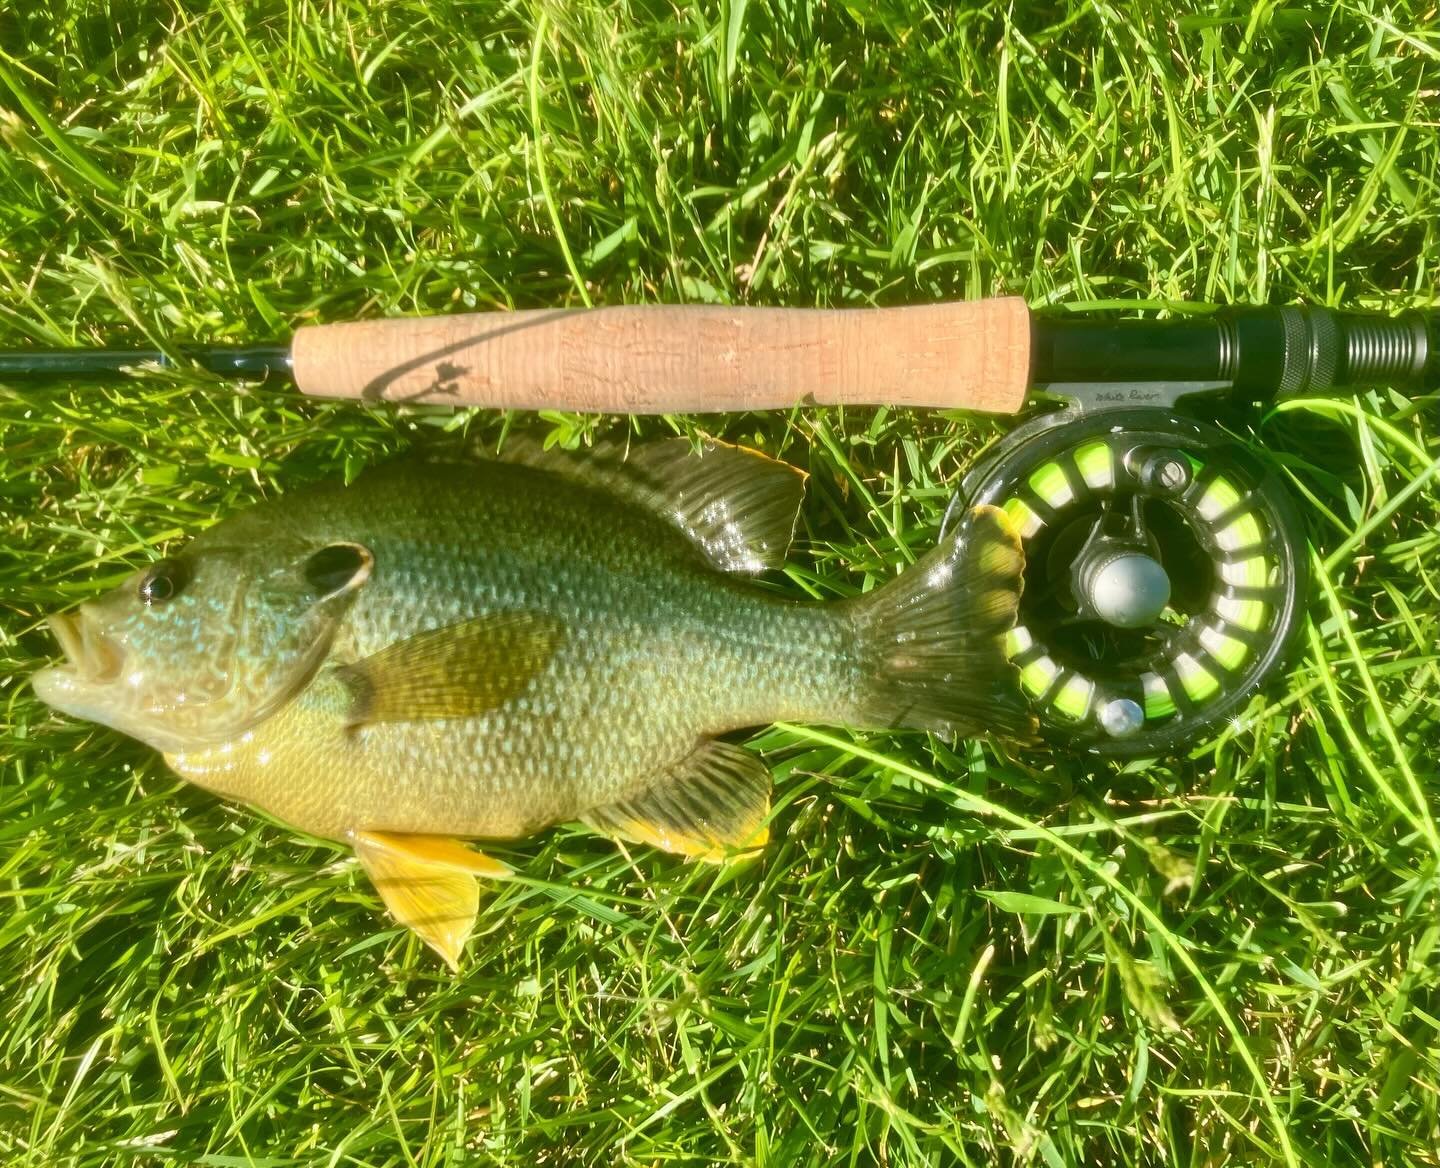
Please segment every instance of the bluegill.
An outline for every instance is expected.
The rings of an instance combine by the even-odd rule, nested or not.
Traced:
[[[186,779],[320,836],[351,843],[390,911],[455,967],[479,907],[476,876],[505,876],[509,868],[460,841],[520,837],[564,820],[696,858],[716,858],[765,843],[772,781],[760,757],[717,736],[777,719],[881,728],[913,727],[951,735],[1024,732],[1031,723],[1003,644],[1015,615],[1023,565],[1019,540],[1000,511],[977,507],[910,570],[867,595],[835,602],[796,601],[748,579],[784,563],[803,492],[803,475],[786,464],[738,447],[677,441],[576,455],[526,448],[506,459],[413,459],[369,471],[353,485],[303,490],[221,521],[107,595],[49,620],[68,660],[35,675],[34,690],[49,705],[148,742]]]

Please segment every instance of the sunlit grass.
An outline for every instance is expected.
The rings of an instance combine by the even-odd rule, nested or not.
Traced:
[[[1239,427],[1285,469],[1311,525],[1318,579],[1300,660],[1237,724],[1184,759],[1124,767],[924,738],[780,726],[756,735],[778,778],[774,840],[758,860],[713,870],[567,828],[492,850],[521,874],[493,891],[460,979],[386,919],[348,854],[179,784],[146,748],[45,711],[24,682],[54,652],[39,615],[98,592],[194,530],[258,497],[345,475],[450,430],[497,439],[506,420],[434,409],[366,410],[169,372],[111,387],[1,388],[0,727],[0,1160],[6,1164],[411,1165],[533,1163],[1434,1165],[1437,1161],[1437,643],[1440,594],[1435,407],[1389,396],[1288,403]],[[1261,7],[1179,14],[1067,3],[1046,7],[788,3],[274,3],[25,5],[0,16],[0,346],[266,339],[307,321],[520,306],[669,301],[854,305],[1021,293],[1037,306],[1297,301],[1394,309],[1431,300],[1440,230],[1440,40],[1409,9]],[[806,410],[779,417],[509,420],[564,436],[702,430],[773,451],[812,472],[786,589],[831,598],[884,580],[930,543],[962,471],[1001,424],[952,415]]]

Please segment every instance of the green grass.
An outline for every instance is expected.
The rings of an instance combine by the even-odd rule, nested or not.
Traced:
[[[564,828],[496,850],[522,877],[493,890],[460,979],[388,922],[348,854],[179,784],[146,748],[42,709],[25,681],[55,650],[38,617],[89,595],[246,501],[347,474],[445,430],[497,437],[505,419],[425,408],[367,410],[169,373],[110,387],[0,388],[0,759],[0,1161],[7,1165],[871,1164],[1440,1164],[1437,672],[1440,524],[1434,408],[1383,394],[1272,410],[1249,439],[1283,464],[1310,520],[1319,575],[1303,656],[1239,726],[1178,761],[1123,767],[897,735],[774,726],[753,739],[778,774],[775,840],[759,860],[715,871]],[[1432,301],[1440,239],[1440,40],[1423,5],[1223,5],[1174,17],[1171,5],[948,6],[937,2],[290,2],[10,5],[0,24],[0,346],[271,339],[306,321],[538,305],[670,301],[854,305],[1021,293],[1037,306],[1303,301],[1391,309]],[[968,417],[802,410],[788,417],[510,420],[543,432],[703,431],[763,445],[813,472],[787,588],[832,597],[880,582],[930,542],[961,471],[1000,426]]]

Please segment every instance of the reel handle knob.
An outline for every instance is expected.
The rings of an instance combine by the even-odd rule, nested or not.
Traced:
[[[1102,728],[1113,738],[1126,738],[1135,734],[1143,728],[1145,720],[1144,710],[1139,703],[1127,698],[1112,699],[1101,707],[1098,716]]]

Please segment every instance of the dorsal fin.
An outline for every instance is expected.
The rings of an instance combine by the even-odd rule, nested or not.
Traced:
[[[510,439],[499,456],[500,460],[543,469],[649,509],[670,520],[694,541],[713,565],[724,571],[751,574],[782,566],[790,543],[803,494],[806,474],[795,467],[754,450],[708,439],[697,452],[686,438],[673,438],[629,448],[609,441],[583,451],[546,450],[530,439]]]

